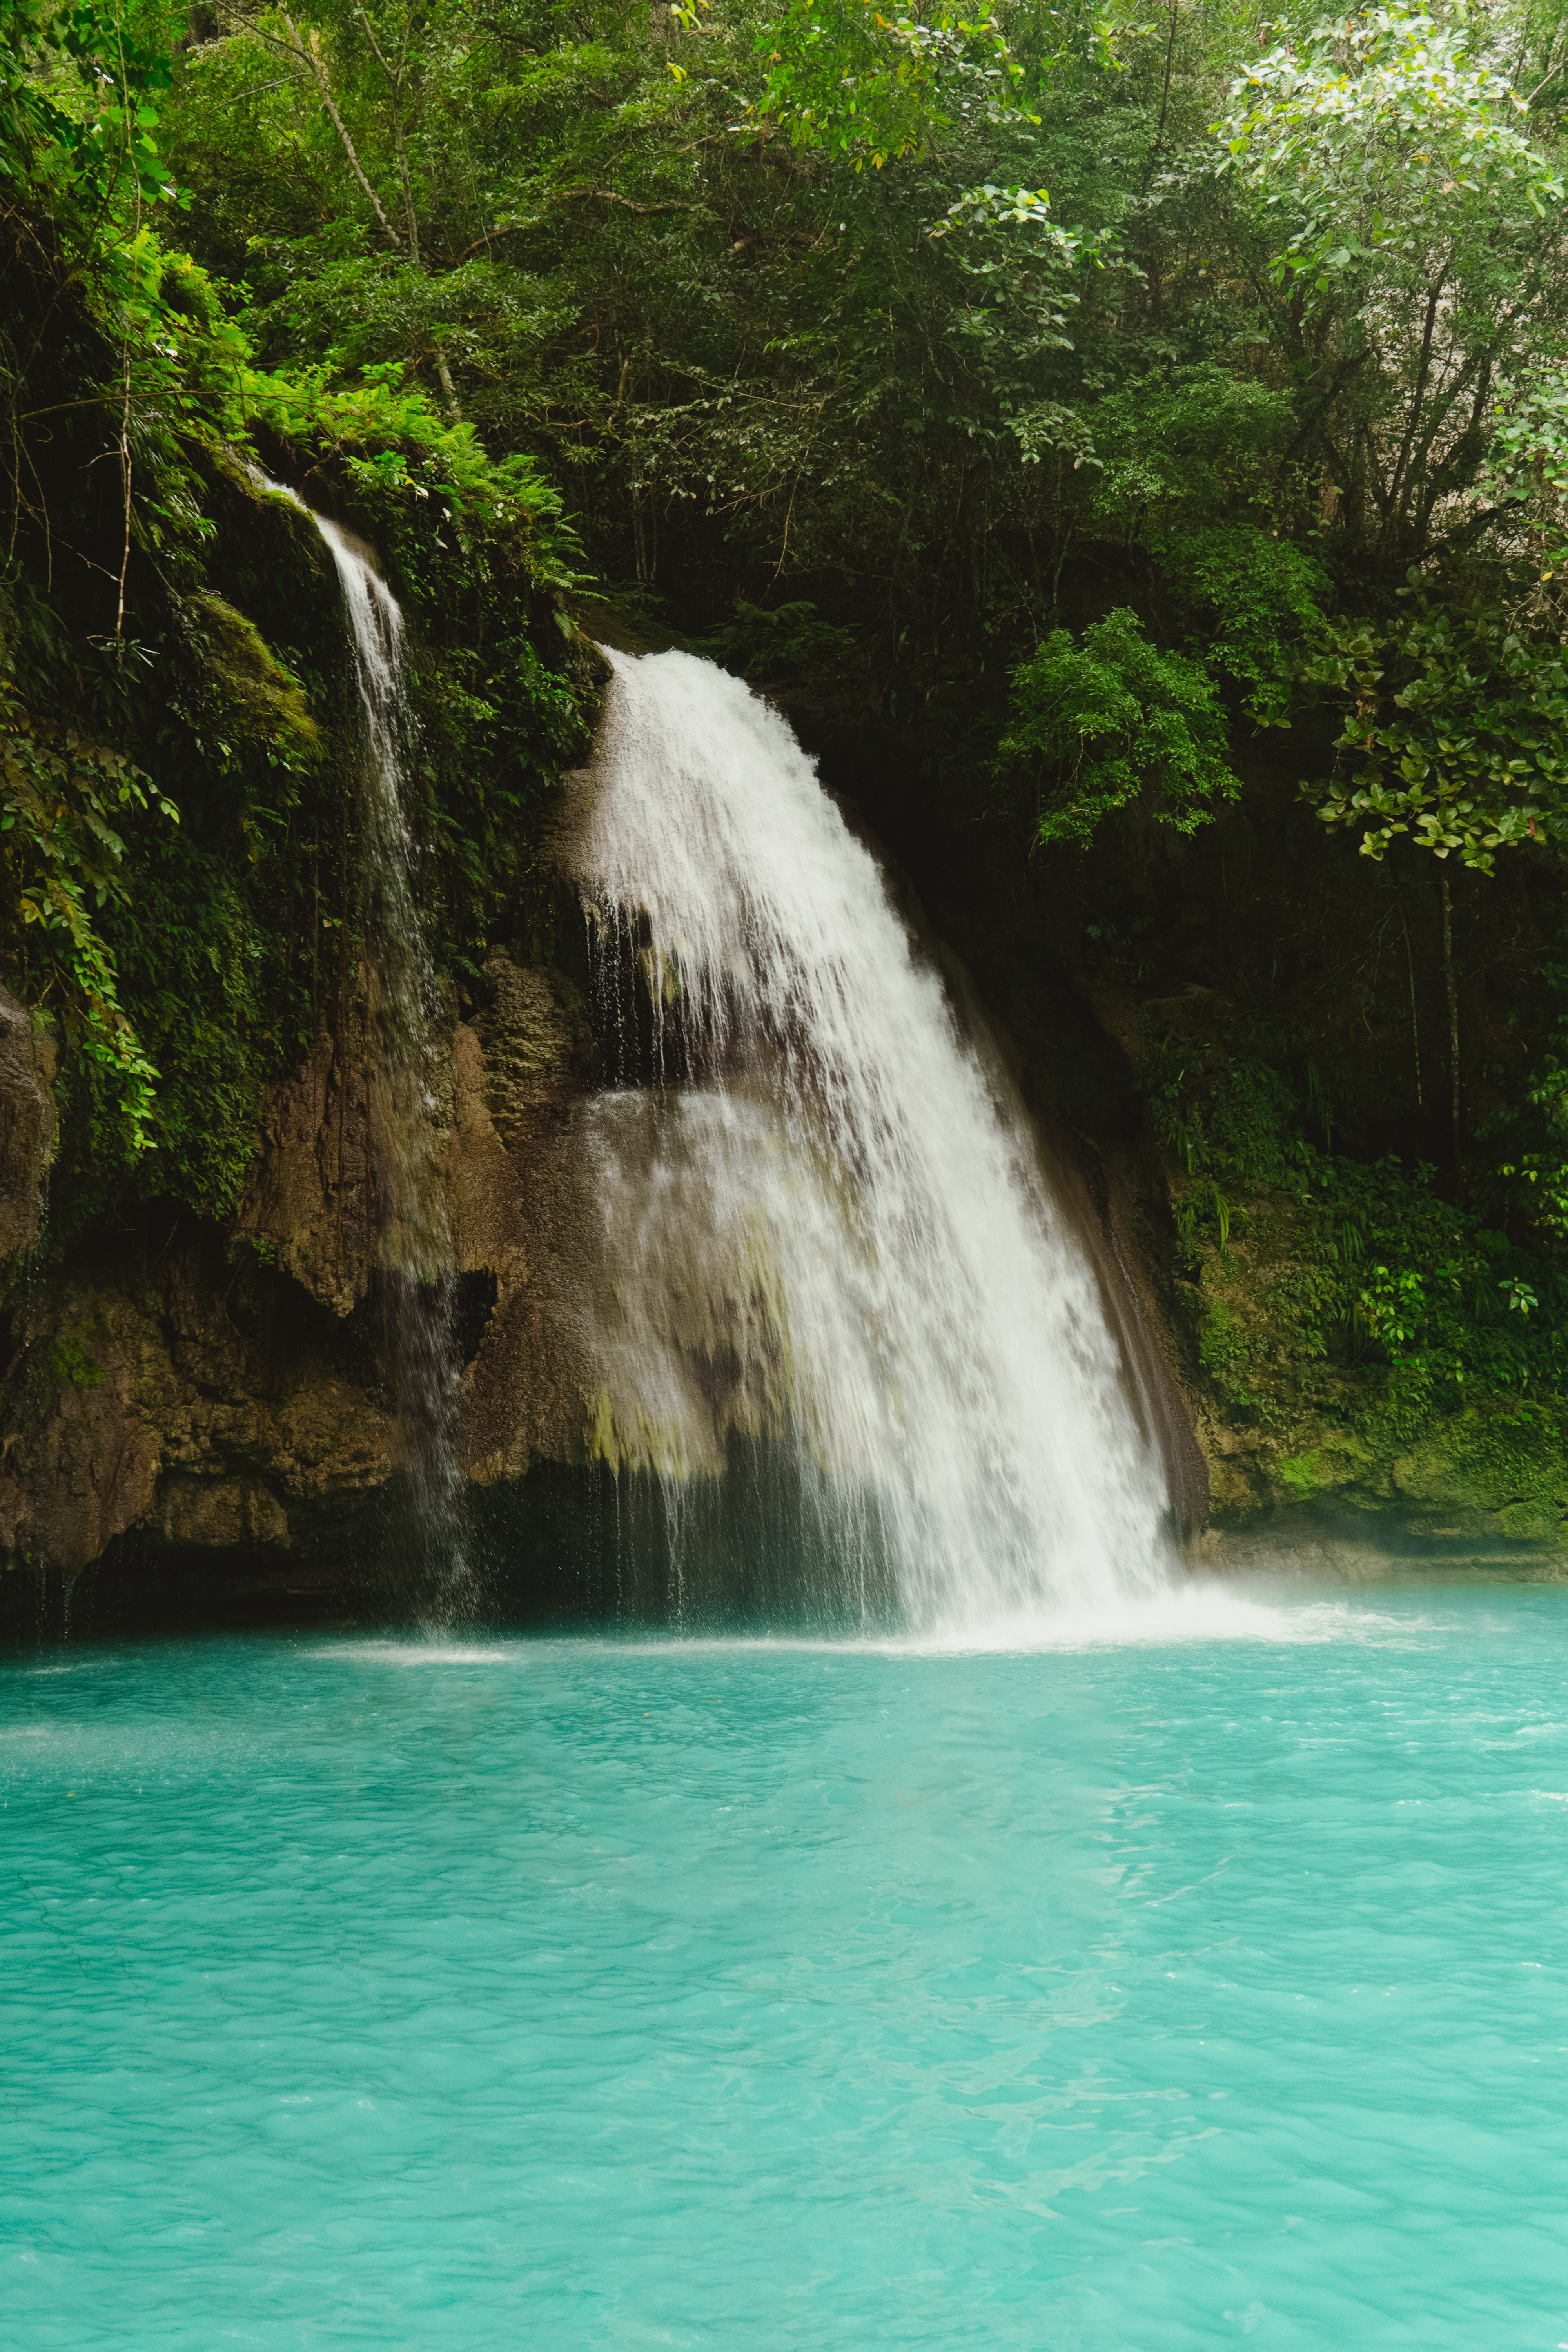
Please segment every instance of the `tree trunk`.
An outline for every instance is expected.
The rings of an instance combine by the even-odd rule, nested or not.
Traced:
[[[1421,1074],[1418,1016],[1413,953],[1407,923],[1402,904],[1400,912],[1407,955],[1407,966],[1412,1017],[1412,1033],[1417,1113],[1424,1112],[1424,1096]]]
[[[1451,889],[1447,869],[1441,871],[1441,896],[1443,928],[1443,960],[1448,1013],[1452,1146],[1457,1197],[1463,1197],[1463,1177],[1460,1138],[1460,1093],[1458,1003],[1453,956]]]
[[[436,367],[448,414],[456,421],[462,421],[462,413],[447,362],[439,344],[433,341]]]
[[[280,14],[295,54],[301,58],[312,75],[325,108],[337,131],[351,169],[368,200],[382,228],[391,240],[397,243],[397,234],[362,164],[345,122],[332,94],[328,69],[319,49],[305,43],[287,11]]]

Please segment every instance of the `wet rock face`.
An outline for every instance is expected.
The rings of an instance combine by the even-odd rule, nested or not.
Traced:
[[[498,954],[485,967],[490,1000],[469,1029],[458,1028],[455,1055],[454,1141],[447,1164],[458,1268],[464,1273],[490,1269],[498,1278],[497,1295],[466,1378],[458,1445],[467,1475],[480,1486],[521,1479],[539,1457],[572,1461],[580,1456],[585,1373],[559,1316],[560,1301],[577,1285],[584,1207],[576,1189],[572,1137],[576,1109],[598,1076],[595,1046],[583,1001],[561,973],[522,967]]]
[[[7,1390],[0,1487],[0,1544],[13,1564],[79,1572],[131,1529],[164,1547],[275,1551],[329,1543],[343,1502],[385,1484],[395,1466],[394,1430],[374,1386],[374,1371],[282,1275],[228,1256],[222,1237],[207,1228],[174,1242],[161,1254],[138,1247],[120,1265],[37,1283],[29,1295],[19,1362]]]
[[[271,1100],[251,1185],[233,1230],[162,1223],[82,1246],[67,1267],[14,1283],[0,1370],[0,1565],[167,1579],[187,1614],[228,1593],[341,1595],[356,1585],[376,1603],[396,1547],[402,1439],[384,1381],[375,1278],[376,1097],[362,1040],[323,1037]],[[592,1402],[603,1385],[582,1307],[616,1281],[615,1245],[581,1146],[600,1078],[585,1009],[567,980],[494,953],[481,1000],[454,1029],[434,1081],[437,1166],[459,1290],[464,1370],[458,1447],[477,1509],[513,1520],[516,1483],[540,1484],[540,1462],[581,1466],[612,1450],[595,1437]],[[1188,1520],[1212,1517],[1243,1549],[1333,1515],[1336,1542],[1352,1524],[1375,1546],[1387,1531],[1425,1541],[1530,1547],[1547,1560],[1568,1560],[1568,1454],[1558,1428],[1483,1405],[1433,1424],[1417,1442],[1378,1452],[1343,1421],[1321,1427],[1283,1412],[1264,1426],[1226,1417],[1196,1381],[1192,1389],[1202,1450]],[[35,1244],[55,1127],[49,1055],[24,1008],[0,992],[0,1256]],[[709,1316],[697,1268],[680,1288],[670,1339],[711,1382],[715,1424],[751,1426],[726,1390],[722,1321],[739,1312],[732,1297]],[[1102,1224],[1131,1288],[1157,1254],[1141,1224],[1138,1189],[1118,1159],[1098,1157],[1083,1223]],[[1232,1244],[1237,1265],[1220,1302],[1245,1319],[1294,1259],[1259,1212]],[[1144,1319],[1155,1338],[1173,1326],[1164,1296],[1149,1288]],[[0,1575],[0,1616],[20,1605],[27,1577]]]
[[[58,1125],[51,1088],[54,1055],[47,1041],[36,1035],[30,1013],[0,985],[0,1259],[34,1244],[42,1223],[47,1176],[55,1144]]]
[[[128,1302],[72,1296],[52,1330],[40,1331],[27,1352],[33,1358],[19,1386],[19,1413],[5,1433],[4,1470],[0,1472],[0,1547],[74,1573],[98,1557],[110,1539],[142,1517],[153,1503],[159,1447],[144,1411],[147,1333]]]
[[[500,1142],[509,1150],[520,1140],[529,1119],[592,1076],[596,1055],[586,1012],[574,989],[556,971],[518,965],[502,952],[488,961],[483,975],[491,992],[491,1003],[478,1018],[476,1029],[484,1060],[484,1101]]]
[[[1212,1519],[1219,1529],[1258,1528],[1260,1541],[1324,1522],[1386,1543],[1527,1546],[1568,1562],[1568,1444],[1557,1418],[1527,1401],[1489,1395],[1465,1408],[1418,1416],[1415,1426],[1367,1410],[1373,1396],[1361,1374],[1300,1344],[1300,1326],[1320,1321],[1321,1250],[1295,1199],[1260,1186],[1243,1201],[1246,1215],[1224,1248],[1205,1243],[1187,1312],[1198,1343],[1200,1378],[1194,1383],[1196,1429],[1210,1467]]]
[[[324,1038],[296,1078],[279,1090],[268,1128],[274,1148],[245,1207],[251,1223],[232,1233],[154,1220],[132,1234],[90,1243],[65,1271],[37,1271],[11,1298],[10,1367],[0,1408],[0,1551],[12,1566],[79,1573],[126,1536],[159,1553],[243,1555],[253,1563],[329,1549],[345,1515],[395,1474],[396,1437],[380,1390],[374,1332],[344,1326],[369,1281],[363,1205],[354,1181],[366,1157],[360,1102]]]
[[[459,1273],[493,1271],[504,1289],[524,1275],[517,1173],[535,1128],[592,1076],[595,1047],[585,1013],[571,983],[553,971],[520,965],[498,950],[485,967],[489,1001],[471,1023],[457,1023],[444,1066],[435,1073],[436,1159]],[[237,1230],[262,1246],[317,1300],[342,1318],[362,1305],[372,1284],[376,1253],[375,1164],[385,1145],[389,1108],[367,1037],[356,1027],[342,1043],[323,1033],[295,1076],[276,1088],[263,1129],[259,1153],[237,1220]]]
[[[340,1316],[348,1316],[366,1295],[373,1264],[373,1234],[370,1217],[370,1085],[363,1055],[346,1054],[333,1037],[323,1033],[296,1076],[275,1089],[265,1124],[260,1151],[237,1219],[238,1232],[270,1247],[278,1264],[316,1299]]]
[[[323,1037],[270,1101],[255,1170],[233,1229],[159,1226],[95,1246],[64,1272],[39,1275],[12,1299],[9,1375],[0,1404],[0,1553],[13,1565],[76,1573],[132,1545],[139,1563],[295,1591],[338,1578],[352,1549],[367,1572],[385,1549],[402,1450],[395,1410],[384,1388],[375,1279],[375,1121],[384,1111],[361,1040]],[[489,1002],[456,1028],[435,1080],[436,1163],[465,1320],[465,1458],[479,1475],[521,1475],[554,1424],[576,1431],[582,1399],[542,1404],[550,1376],[528,1307],[536,1266],[556,1242],[553,1194],[570,1110],[593,1076],[593,1042],[583,1006],[567,981],[496,954],[489,966]],[[37,1234],[26,1190],[54,1136],[52,1102],[30,1059],[27,1015],[0,1004],[0,1076],[5,1077],[14,1178],[5,1192],[17,1246]]]

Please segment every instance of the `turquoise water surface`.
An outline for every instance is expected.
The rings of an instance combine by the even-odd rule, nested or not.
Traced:
[[[1489,2352],[1568,2344],[1568,1589],[1461,1582],[1317,1600],[1197,1592],[1119,1631],[1066,1627],[1054,1646],[992,1654],[721,1643],[228,1634],[12,1654],[0,1668],[4,2104],[0,2110],[0,2336],[9,2347],[208,2352],[218,2347],[931,2347],[931,2352],[1190,2352],[1217,2345]]]

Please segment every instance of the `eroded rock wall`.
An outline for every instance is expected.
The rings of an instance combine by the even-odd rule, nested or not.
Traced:
[[[23,1008],[0,1002],[0,1142],[8,1173],[0,1234],[12,1270],[0,1431],[0,1552],[17,1575],[0,1575],[0,1607],[16,1606],[34,1569],[74,1576],[129,1561],[138,1579],[176,1580],[190,1612],[251,1594],[276,1604],[374,1590],[397,1551],[401,1433],[386,1386],[374,1275],[374,1176],[380,1104],[362,1040],[322,1037],[270,1100],[244,1203],[227,1229],[154,1213],[123,1234],[102,1234],[53,1267],[37,1249],[54,1118],[48,1057]],[[1173,1289],[1170,1214],[1136,1155],[1061,1130],[1052,1146],[1102,1238],[1106,1292],[1143,1353],[1152,1413],[1174,1400],[1181,1426],[1161,1430],[1183,1518],[1215,1523],[1195,1555],[1216,1565],[1356,1530],[1373,1549],[1394,1539],[1526,1547],[1560,1559],[1568,1526],[1568,1455],[1560,1428],[1482,1402],[1398,1446],[1374,1446],[1332,1414],[1302,1412],[1282,1361],[1260,1412],[1230,1412],[1184,1326],[1224,1311],[1266,1366],[1274,1298],[1300,1255],[1290,1202],[1256,1199],[1225,1251],[1209,1250],[1186,1313]],[[587,1466],[595,1457],[590,1335],[576,1328],[572,1305],[613,1275],[577,1130],[600,1078],[584,1004],[563,973],[493,952],[479,992],[453,1021],[435,1083],[438,1174],[462,1302],[465,1368],[458,1444],[465,1477],[505,1519],[516,1513],[511,1492],[546,1464]]]
[[[10,1370],[0,1404],[0,1549],[13,1568],[78,1573],[131,1544],[142,1564],[199,1570],[217,1589],[237,1582],[300,1593],[342,1581],[350,1555],[395,1547],[395,1490],[402,1453],[394,1402],[385,1388],[374,1279],[375,1079],[356,1043],[323,1035],[270,1102],[242,1209],[228,1229],[153,1215],[122,1236],[100,1236],[63,1268],[12,1260]],[[554,1201],[571,1107],[593,1075],[592,1036],[579,999],[564,977],[494,954],[487,972],[488,998],[453,1025],[437,1077],[437,1168],[458,1282],[470,1285],[466,1460],[480,1481],[523,1475],[554,1430],[579,1430],[583,1408],[550,1391],[550,1352],[525,1302],[541,1256],[556,1244],[563,1224]],[[12,1024],[0,1024],[0,1076],[11,1083],[13,1160],[28,1181],[53,1129],[46,1074],[37,1097]],[[21,1181],[11,1192],[10,1254],[37,1239]]]
[[[193,1228],[160,1249],[146,1235],[68,1273],[35,1279],[22,1308],[20,1360],[7,1390],[0,1488],[0,1539],[14,1564],[77,1572],[99,1559],[112,1540],[136,1529],[167,1546],[279,1551],[330,1543],[342,1500],[382,1487],[395,1466],[394,1431],[364,1357],[289,1282],[212,1228]]]

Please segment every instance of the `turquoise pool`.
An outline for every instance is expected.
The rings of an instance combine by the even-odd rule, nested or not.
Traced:
[[[25,2351],[218,2352],[218,2347],[931,2347],[931,2352],[1193,2352],[1214,2346],[1490,2352],[1568,2344],[1568,1588],[1444,1581],[1334,1597],[1195,1592],[1118,1632],[1068,1627],[1058,1645],[996,1654],[736,1643],[230,1635],[13,1654],[0,1665],[5,2126],[0,2143],[0,2335]]]

